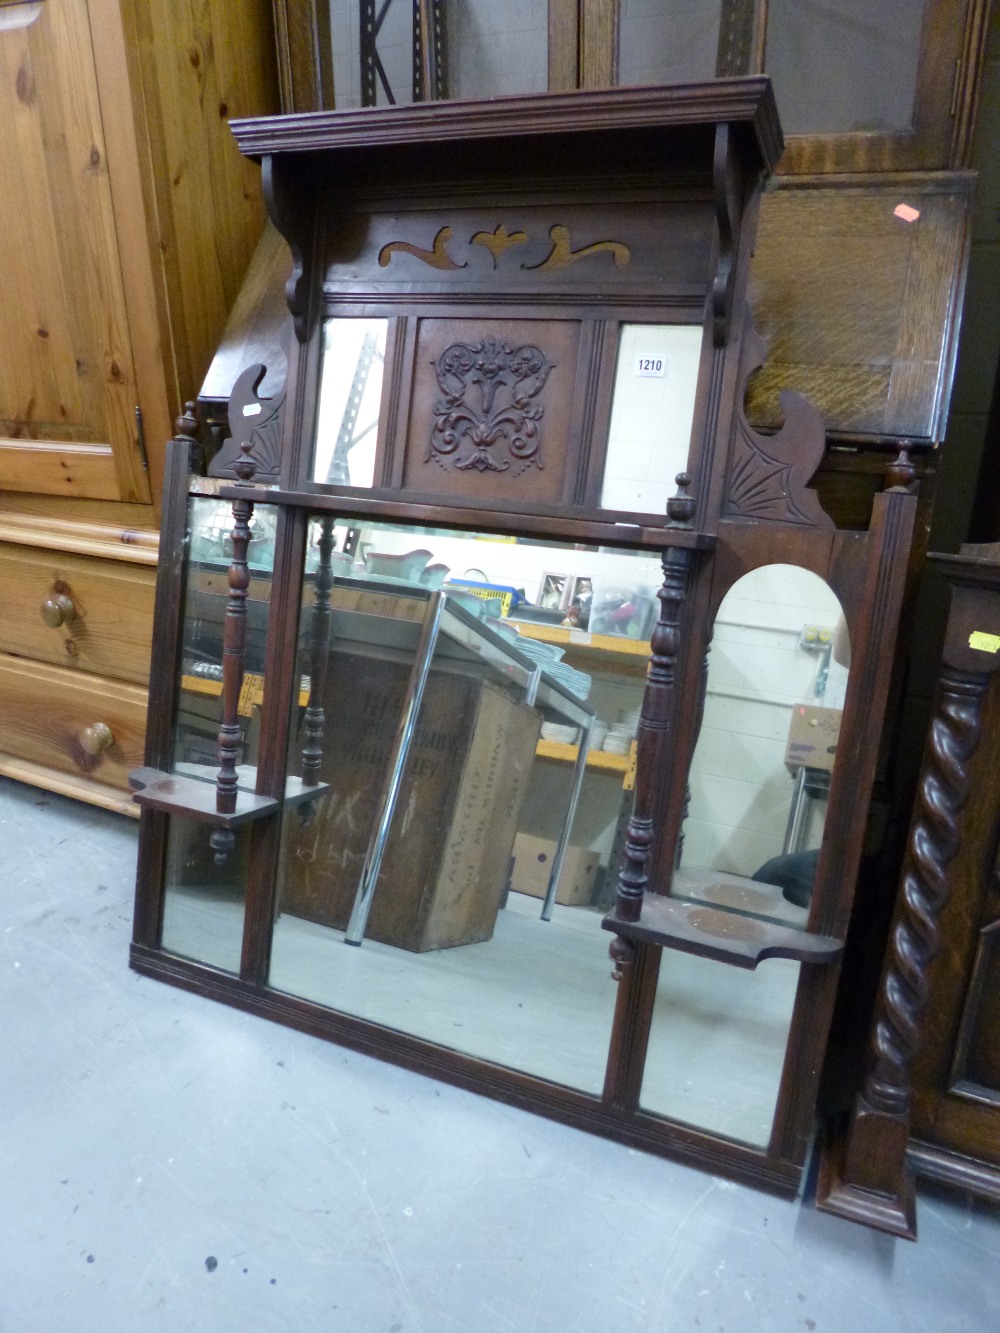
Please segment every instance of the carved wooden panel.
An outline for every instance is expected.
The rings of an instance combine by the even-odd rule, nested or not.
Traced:
[[[402,426],[406,432],[403,484],[414,491],[474,498],[487,505],[503,501],[560,502],[564,494],[571,449],[571,415],[577,376],[580,324],[559,321],[426,319],[418,322],[410,409]]]
[[[248,457],[255,463],[254,478],[257,482],[277,482],[280,468],[280,439],[282,416],[285,399],[285,386],[272,398],[262,398],[258,393],[269,371],[262,363],[248,366],[238,377],[231,390],[228,415],[230,435],[209,465],[208,472],[211,476],[236,478],[239,474],[236,464],[244,457]]]
[[[329,235],[324,289],[329,295],[350,297],[362,289],[388,293],[485,294],[559,299],[652,299],[701,304],[711,262],[712,204],[696,197],[667,202],[636,201],[627,210],[613,203],[587,208],[530,205],[482,208],[455,208],[436,212],[382,211],[337,218]]]

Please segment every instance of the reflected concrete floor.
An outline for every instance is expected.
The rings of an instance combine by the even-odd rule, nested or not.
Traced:
[[[270,979],[274,988],[465,1053],[599,1096],[603,1088],[616,994],[600,912],[583,908],[555,906],[551,922],[541,922],[539,899],[512,892],[489,940],[422,954],[367,939],[360,948],[345,946],[343,932],[281,912],[276,925]],[[772,960],[752,973],[675,952],[663,959],[641,1097],[644,1109],[747,1143],[766,1145],[772,1126],[799,969],[789,960]],[[188,888],[168,892],[163,938],[170,951],[237,971],[243,927],[243,906],[208,889]]]
[[[2,1086],[0,1153],[5,1206],[0,1217],[0,1329],[7,1333],[175,1333],[182,1329],[218,1333],[468,1333],[626,1331],[630,1333],[781,1333],[785,1330],[964,1333],[1000,1327],[1000,1210],[953,1193],[921,1190],[919,1245],[898,1242],[790,1203],[562,1127],[133,975],[126,967],[137,830],[132,822],[0,779]]]

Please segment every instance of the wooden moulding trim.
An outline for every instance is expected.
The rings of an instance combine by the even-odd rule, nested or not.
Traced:
[[[546,511],[525,512],[516,507],[486,510],[456,503],[439,504],[320,493],[257,489],[225,484],[215,492],[223,499],[247,498],[255,503],[297,507],[316,512],[335,512],[338,516],[441,526],[463,530],[508,533],[512,531],[575,542],[659,550],[669,546],[692,550],[711,549],[717,542],[713,535],[693,530],[646,526],[640,522],[610,522],[581,517],[578,510],[566,515],[549,507]]]
[[[785,147],[770,80],[759,76],[653,88],[621,88],[497,98],[488,100],[416,104],[406,107],[361,108],[292,116],[233,120],[229,123],[241,152],[253,158],[282,151],[308,152],[443,143],[474,139],[505,140],[638,129],[707,126],[720,122],[745,124],[752,131],[761,167],[769,175]]]
[[[952,584],[975,588],[982,588],[1000,592],[1000,564],[991,558],[978,559],[973,555],[965,553],[970,549],[966,546],[960,554],[929,553],[927,559],[928,564],[946,577]]]
[[[140,812],[127,795],[100,783],[66,774],[29,761],[5,754],[0,754],[0,775],[133,818],[138,819]]]
[[[626,921],[611,913],[601,922],[604,928],[622,937],[710,959],[749,970],[768,958],[790,958],[800,962],[831,963],[838,959],[843,949],[843,942],[833,937],[812,934],[787,926],[715,907],[708,904],[680,901],[664,895],[647,893],[642,904],[642,912],[638,921]]]
[[[87,444],[4,438],[0,442],[0,490],[25,492],[105,500],[121,499],[112,447],[105,444]]]
[[[156,566],[158,558],[159,534],[155,530],[86,523],[7,513],[0,516],[0,541],[139,564]]]
[[[970,170],[940,170],[936,171],[893,171],[813,173],[792,176],[780,175],[771,184],[768,190],[778,193],[800,190],[814,191],[818,189],[839,193],[855,189],[868,194],[886,192],[904,198],[908,193],[917,192],[923,197],[938,194],[960,194],[971,199],[975,192],[977,173]]]
[[[247,981],[205,965],[133,943],[130,952],[130,967],[139,973],[388,1062],[651,1153],[670,1158],[788,1198],[795,1197],[802,1173],[796,1165],[768,1158],[764,1151],[697,1131],[648,1114],[619,1111],[591,1095],[452,1051],[403,1033],[387,1031],[380,1026]]]
[[[987,1199],[1000,1203],[1000,1165],[994,1165],[959,1154],[943,1147],[912,1138],[907,1147],[907,1162],[918,1177],[929,1179],[965,1190]]]

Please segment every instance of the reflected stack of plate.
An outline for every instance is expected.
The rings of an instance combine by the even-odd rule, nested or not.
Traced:
[[[545,740],[570,745],[576,744],[579,736],[579,730],[576,726],[546,722],[541,726],[541,738]]]
[[[556,662],[546,667],[546,672],[561,684],[567,690],[581,700],[586,700],[590,692],[592,680],[590,676],[562,662]]]
[[[622,710],[619,714],[619,721],[609,726],[602,748],[606,752],[624,755],[628,753],[631,743],[635,736],[641,712],[641,704],[630,710]]]
[[[577,698],[584,700],[588,697],[591,687],[591,677],[560,660],[565,650],[559,646],[532,639],[523,635],[518,637],[516,645],[520,652],[543,667],[548,676],[554,679]]]
[[[523,655],[540,664],[547,670],[551,670],[563,655],[564,651],[562,647],[535,640],[522,635],[516,635],[515,640],[517,648]]]

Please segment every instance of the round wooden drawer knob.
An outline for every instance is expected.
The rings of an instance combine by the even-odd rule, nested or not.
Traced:
[[[108,725],[102,722],[96,722],[82,730],[79,736],[79,742],[84,752],[91,756],[97,756],[114,745],[113,733]]]
[[[65,594],[54,594],[44,600],[41,606],[41,615],[46,624],[53,628],[57,628],[72,620],[76,614],[76,609],[71,597]]]

